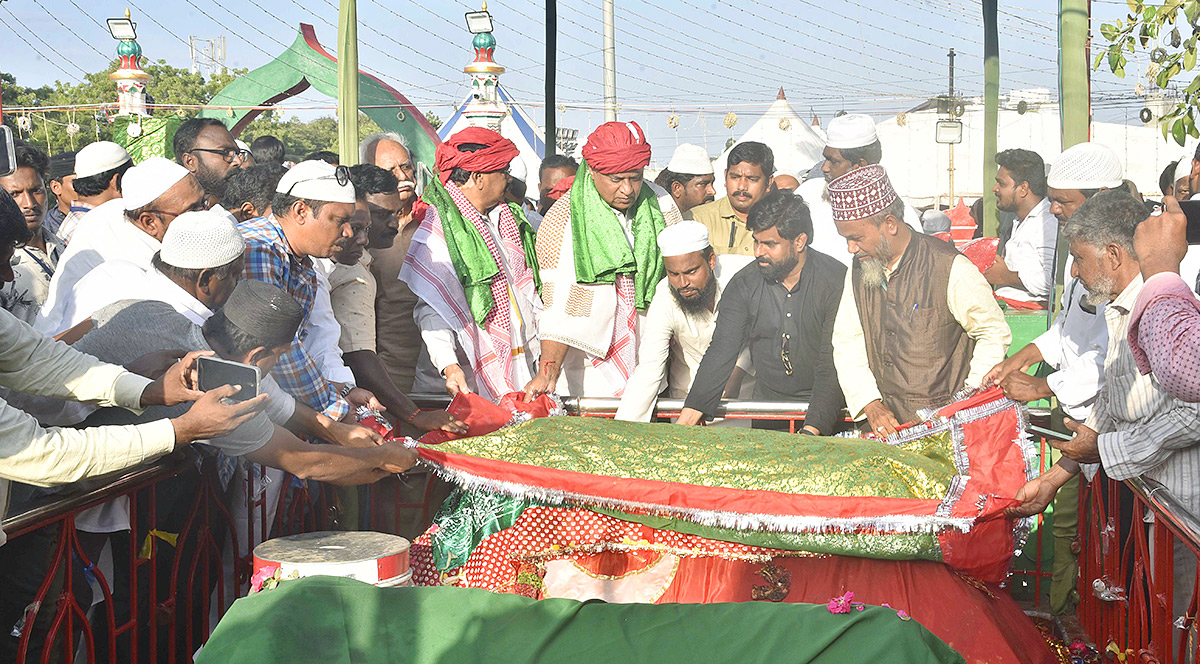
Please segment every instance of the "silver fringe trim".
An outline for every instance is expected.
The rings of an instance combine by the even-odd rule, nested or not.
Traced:
[[[532,499],[555,505],[574,504],[585,506],[595,506],[630,512],[638,512],[662,517],[679,518],[703,525],[730,529],[798,533],[925,533],[936,534],[948,529],[956,529],[964,533],[969,532],[976,521],[972,518],[951,517],[936,515],[894,515],[867,517],[827,517],[728,512],[658,505],[530,486],[499,480],[484,478],[438,464],[422,458],[421,463],[432,470],[442,478],[467,490],[486,490],[517,498]]]

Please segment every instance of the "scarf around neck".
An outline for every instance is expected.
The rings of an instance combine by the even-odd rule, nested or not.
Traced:
[[[665,269],[657,242],[657,234],[665,228],[665,221],[656,196],[648,186],[643,185],[633,208],[632,228],[634,243],[632,251],[618,222],[613,217],[614,211],[601,197],[592,181],[591,172],[586,161],[581,164],[571,189],[570,210],[572,241],[577,282],[584,284],[614,284],[618,274],[628,274],[633,277],[635,288],[635,304],[638,311],[645,311],[652,299],[658,282],[665,276]]]
[[[473,318],[481,327],[495,304],[491,286],[492,281],[500,272],[501,268],[491,254],[486,243],[471,221],[467,220],[443,184],[434,178],[426,187],[420,199],[437,210],[451,261],[463,289]],[[519,205],[508,203],[508,207],[516,223],[527,266],[532,271],[536,290],[540,292],[541,284],[534,246],[534,232]]]

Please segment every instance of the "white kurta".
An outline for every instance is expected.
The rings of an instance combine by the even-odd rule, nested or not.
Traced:
[[[1004,262],[1019,278],[1024,288],[1002,287],[996,289],[995,295],[1023,302],[1045,302],[1053,290],[1054,280],[1055,253],[1059,226],[1056,216],[1050,213],[1050,201],[1044,198],[1030,212],[1027,216],[1015,222],[1010,237],[1005,246]]]
[[[161,247],[159,241],[136,227],[125,218],[122,199],[113,199],[88,212],[69,245],[62,255],[51,282],[48,295],[34,328],[48,336],[54,336],[71,327],[67,322],[77,318],[75,289],[78,282],[95,268],[108,261],[125,260],[145,270],[151,269],[151,258]]]
[[[512,381],[514,385],[522,387],[529,382],[536,371],[536,364],[540,350],[536,323],[541,313],[541,305],[531,301],[526,293],[513,291],[512,284],[516,282],[517,277],[512,269],[507,252],[499,251],[501,266],[509,292],[510,347],[515,350]],[[419,299],[414,309],[414,319],[421,331],[421,337],[427,349],[431,363],[440,373],[453,364],[459,364],[466,376],[471,389],[477,389],[476,380],[469,361],[465,357],[459,358],[459,348],[453,328],[431,305]],[[495,246],[503,248],[503,240],[499,230],[499,223],[502,206],[497,206],[482,218]]]
[[[839,235],[833,218],[831,204],[823,198],[826,190],[826,182],[822,177],[804,181],[794,193],[803,198],[809,209],[813,227],[813,234],[808,246],[838,260],[849,267],[852,265],[853,255],[848,252],[846,240]],[[904,220],[915,233],[923,233],[919,213],[905,202],[904,211]]]
[[[569,348],[563,360],[562,369],[556,388],[557,394],[577,396],[621,396],[625,387],[625,382],[615,384],[610,372],[592,365],[592,359],[603,356],[609,349],[616,323],[617,293],[614,285],[583,285],[576,282],[574,256],[569,214],[570,195],[568,191],[552,208],[539,230],[538,253],[543,285],[543,300],[547,302],[540,330],[540,338],[567,344]],[[672,225],[683,219],[669,192],[646,180],[642,185],[650,188],[657,198],[666,225]],[[629,246],[633,247],[632,221],[625,213],[608,208],[621,229]],[[586,314],[572,313],[571,309],[577,296],[588,303]],[[636,347],[645,314],[640,312],[635,317],[634,343]],[[549,240],[553,234],[558,242]]]
[[[672,294],[666,277],[658,283],[654,299],[647,311],[639,339],[638,363],[627,385],[615,419],[648,422],[652,418],[657,397],[665,385],[671,398],[685,398],[712,338],[722,293],[729,280],[741,269],[755,260],[751,257],[731,254],[717,256],[717,291],[713,314],[688,315],[682,310]],[[738,362],[743,369],[748,369],[748,352]]]
[[[1066,414],[1080,422],[1086,421],[1103,384],[1105,359],[1108,346],[1108,334],[1103,305],[1099,305],[1093,314],[1082,309],[1081,300],[1088,292],[1079,280],[1073,280],[1066,286],[1063,296],[1064,308],[1056,317],[1052,326],[1032,342],[1040,350],[1044,361],[1057,370],[1047,377],[1048,386],[1055,395]]]
[[[328,277],[336,265],[331,259],[314,259],[313,264],[318,284],[312,312],[306,324],[308,332],[303,341],[304,346],[326,379],[331,382],[356,384],[353,373],[345,364],[339,342],[341,335],[341,327],[334,314],[330,296],[330,285]]]

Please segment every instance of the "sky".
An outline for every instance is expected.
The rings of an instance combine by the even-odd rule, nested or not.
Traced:
[[[979,0],[615,0],[619,119],[639,121],[663,160],[679,142],[699,143],[718,155],[727,140],[749,127],[783,88],[790,103],[806,119],[816,116],[824,124],[840,110],[869,113],[880,121],[947,90],[947,50],[956,49],[955,89],[968,97],[982,95],[982,20]],[[180,67],[190,66],[188,37],[226,37],[226,66],[254,68],[266,64],[293,42],[300,23],[313,23],[321,43],[335,50],[338,0],[0,0],[1,37],[9,44],[0,66],[25,86],[80,81],[83,73],[102,69],[116,52],[103,20],[131,10],[145,56]],[[480,8],[474,1],[358,0],[360,66],[401,90],[417,106],[447,119],[469,91],[469,78],[461,69],[473,58],[463,13]],[[601,0],[559,0],[557,125],[586,131],[603,121]],[[1051,0],[1000,0],[1001,91],[1057,87],[1056,3]],[[507,68],[500,81],[540,124],[544,121],[545,10],[543,2],[492,0],[487,4],[496,25],[496,61]],[[1135,123],[1143,103],[1133,89],[1148,60],[1138,57],[1124,81],[1103,70],[1093,73],[1093,108],[1098,120]],[[333,114],[334,101],[311,90],[282,104],[303,119]],[[1125,0],[1092,0],[1093,29],[1126,13]],[[738,123],[727,129],[724,118],[733,111]],[[667,125],[672,114],[679,116],[677,129]]]

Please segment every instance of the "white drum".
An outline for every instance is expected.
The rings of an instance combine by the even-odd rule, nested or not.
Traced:
[[[411,586],[411,571],[409,567],[409,541],[402,537],[370,531],[343,532],[339,531],[325,531],[281,537],[264,542],[254,549],[254,571],[267,567],[279,567],[284,577],[290,576],[294,572],[300,577],[324,575],[355,579],[381,587]]]

